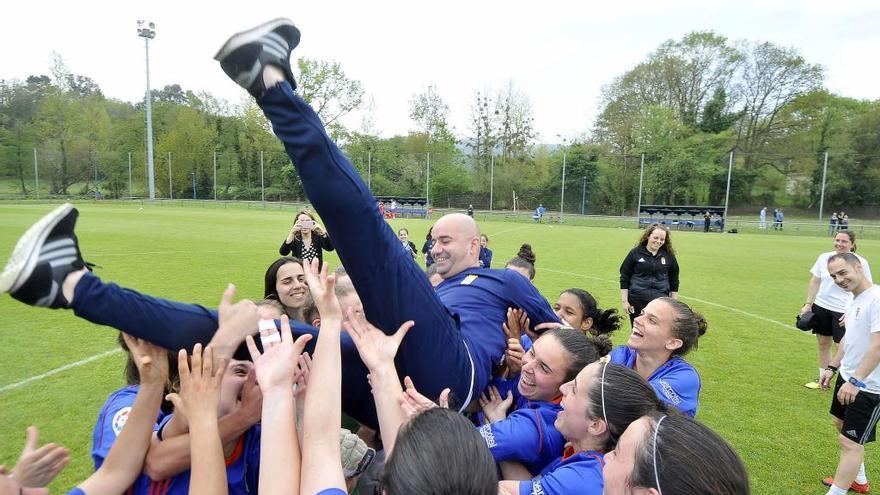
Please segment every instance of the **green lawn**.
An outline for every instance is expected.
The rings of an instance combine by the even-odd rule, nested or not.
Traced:
[[[825,493],[817,480],[834,472],[838,444],[827,413],[830,394],[802,388],[816,372],[814,338],[793,329],[793,318],[804,299],[810,268],[818,253],[832,249],[829,238],[742,234],[734,236],[675,231],[672,236],[682,267],[681,297],[708,318],[710,325],[698,348],[688,358],[700,371],[704,383],[699,418],[731,441],[748,466],[755,494]],[[171,206],[112,203],[97,205],[83,204],[77,231],[85,258],[102,266],[97,273],[104,279],[162,297],[215,306],[227,281],[236,282],[240,297],[260,297],[264,269],[273,259],[291,221],[293,210]],[[91,472],[91,430],[107,394],[123,385],[122,354],[113,354],[13,389],[3,387],[115,348],[116,333],[78,320],[69,312],[30,308],[4,295],[0,300],[0,452],[0,464],[14,464],[29,424],[40,426],[43,440],[58,442],[72,449],[72,463],[52,486],[53,493],[66,491]],[[579,286],[592,292],[603,306],[618,305],[618,264],[640,234],[634,229],[567,226],[480,220],[481,229],[489,235],[497,267],[513,256],[522,242],[531,243],[538,257],[536,285],[552,302],[562,289]],[[52,206],[0,204],[0,253],[10,253],[17,237]],[[407,227],[418,246],[430,223],[423,220],[394,220],[393,227]],[[880,480],[880,449],[870,446],[866,461],[869,478]],[[859,252],[870,260],[880,260],[880,240],[859,241]],[[626,340],[626,329],[614,336],[617,343]]]

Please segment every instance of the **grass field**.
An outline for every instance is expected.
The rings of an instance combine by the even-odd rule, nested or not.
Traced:
[[[815,339],[794,329],[792,322],[804,299],[810,267],[819,253],[832,249],[829,238],[757,235],[707,235],[700,232],[673,232],[673,239],[682,268],[681,297],[708,318],[710,326],[698,349],[687,357],[702,374],[703,387],[698,418],[719,432],[734,445],[749,469],[754,494],[824,494],[819,478],[832,474],[837,460],[837,441],[827,413],[830,394],[805,389],[802,385],[816,374]],[[97,272],[103,279],[162,297],[215,306],[227,281],[237,283],[239,297],[260,297],[264,268],[273,260],[294,211],[207,208],[129,204],[83,205],[77,231],[85,258],[102,266]],[[4,295],[0,304],[0,464],[15,464],[28,424],[40,426],[43,439],[70,447],[73,461],[52,486],[52,493],[62,493],[91,473],[91,432],[100,407],[109,393],[123,385],[121,353],[113,353],[20,386],[19,382],[115,348],[116,332],[83,322],[69,312],[30,308]],[[635,229],[538,225],[528,222],[480,221],[481,230],[489,235],[497,266],[514,255],[522,242],[530,242],[538,256],[536,285],[551,302],[564,288],[583,287],[595,295],[602,306],[619,306],[618,265],[639,234]],[[45,205],[0,205],[0,261],[4,262],[20,233],[52,207]],[[430,225],[425,220],[394,220],[393,227],[407,227],[417,244]],[[868,476],[880,482],[880,449],[871,445],[866,458]],[[859,252],[869,260],[880,260],[880,241],[859,241]],[[625,328],[613,340],[623,343],[628,332]]]

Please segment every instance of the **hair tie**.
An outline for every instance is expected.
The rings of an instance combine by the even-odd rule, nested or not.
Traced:
[[[605,405],[604,389],[605,383],[605,374],[609,361],[606,361],[604,364],[603,370],[600,383],[601,383],[601,397],[603,418],[606,424],[606,429],[610,430],[610,426],[608,422],[607,417]]]
[[[655,482],[657,486],[658,493],[662,495],[662,491],[660,487],[657,458],[657,443],[660,426],[662,422],[668,416],[664,415],[658,421],[655,430],[654,434],[653,447],[653,466],[655,477]]]

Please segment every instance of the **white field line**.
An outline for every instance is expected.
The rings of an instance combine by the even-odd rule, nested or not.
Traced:
[[[492,237],[523,229],[529,227],[528,225],[524,225],[526,226],[522,226],[504,230],[497,232],[492,233]]]
[[[73,368],[75,368],[122,352],[122,348],[115,348],[115,349],[91,356],[87,358],[71,363],[62,366],[38,375],[33,376],[12,384],[0,386],[0,394],[22,387],[29,384],[46,378]]]
[[[759,315],[736,308],[697,298],[688,296],[680,295],[679,298],[717,307],[752,318],[786,328],[790,329],[794,326]],[[611,283],[616,283],[617,281],[566,271],[556,270],[545,268],[540,269],[556,273],[580,277],[600,281]]]

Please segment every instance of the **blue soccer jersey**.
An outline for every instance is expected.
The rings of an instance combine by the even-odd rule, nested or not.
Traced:
[[[226,459],[226,472],[228,491],[229,495],[242,495],[258,493],[260,439],[262,434],[259,424],[252,427],[243,435],[239,438],[232,452]],[[151,480],[145,475],[141,475],[135,484],[132,495],[188,495],[190,486],[190,471],[188,470],[166,480],[156,481]]]
[[[697,413],[701,383],[699,375],[694,367],[678,356],[673,356],[656,370],[648,379],[660,399],[679,410],[693,419]],[[637,352],[627,346],[619,346],[612,351],[610,362],[623,365],[632,369],[635,365]]]
[[[603,454],[595,451],[574,452],[570,446],[563,456],[558,458],[544,469],[539,476],[527,481],[519,482],[519,495],[561,495],[566,494],[603,495],[604,478],[602,472],[604,464]]]
[[[110,394],[100,413],[93,434],[92,454],[96,470],[101,466],[125,423],[135,399],[139,386],[135,385],[124,388]],[[257,493],[259,468],[260,428],[257,424],[240,437],[233,451],[226,460],[229,495]],[[189,491],[190,472],[188,470],[165,480],[154,481],[144,474],[139,475],[128,493],[132,495],[187,495]],[[160,413],[154,429],[170,420],[171,416]]]
[[[117,390],[109,395],[99,414],[93,433],[93,444],[91,452],[96,470],[101,466],[109,451],[125,424],[134,402],[139,389],[138,384]],[[157,424],[164,419],[165,415],[160,411],[156,420]]]
[[[436,293],[448,310],[459,322],[459,327],[475,364],[474,391],[482,391],[489,382],[492,368],[500,363],[506,349],[506,339],[501,326],[507,317],[507,308],[520,308],[527,312],[533,325],[545,322],[560,322],[559,318],[552,310],[548,302],[526,278],[510,270],[470,268],[442,282],[436,289]]]
[[[563,453],[565,440],[554,425],[556,417],[561,407],[558,400],[552,402],[540,401],[529,401],[525,399],[523,407],[516,410],[503,420],[480,427],[479,431],[497,462],[508,461],[520,461],[535,476]]]

